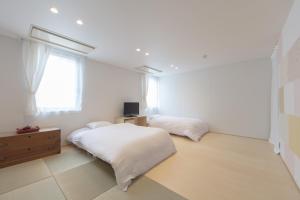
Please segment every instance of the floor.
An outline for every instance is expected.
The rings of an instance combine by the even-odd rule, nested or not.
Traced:
[[[264,141],[227,135],[210,133],[205,136],[200,142],[196,143],[184,138],[173,136],[178,152],[151,170],[144,176],[137,179],[126,193],[119,190],[116,184],[113,172],[110,166],[86,153],[71,146],[63,147],[61,154],[5,168],[0,170],[0,200],[16,200],[20,199],[41,200],[69,199],[76,200],[149,200],[156,199],[171,200],[198,199],[213,200],[270,200],[300,200],[300,193],[298,189],[280,158],[272,152],[272,147],[268,142]]]
[[[210,200],[300,200],[300,192],[279,155],[274,154],[272,145],[266,141],[228,135],[209,133],[198,143],[194,143],[187,139],[180,137],[173,137],[178,152],[173,156],[147,173],[146,176],[183,196],[188,199],[197,200],[201,199]]]
[[[106,163],[98,159],[93,158],[91,155],[72,146],[64,146],[61,154],[48,157],[5,168],[0,170],[0,200],[66,200],[64,199],[73,200],[151,200],[155,199],[174,200],[186,200],[183,197],[152,180],[144,176],[137,179],[126,193],[121,191],[117,186],[112,168]]]

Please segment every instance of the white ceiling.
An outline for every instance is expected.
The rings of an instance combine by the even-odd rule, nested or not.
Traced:
[[[132,68],[144,65],[160,69],[168,73],[177,71],[170,68],[171,63],[179,67],[178,72],[263,57],[270,56],[279,36],[293,1],[289,0],[0,0],[0,28],[4,34],[9,33],[24,37],[28,36],[30,24],[34,24],[70,37],[97,47],[97,48],[89,57],[105,63],[127,68]],[[57,7],[59,11],[58,15],[53,14],[48,10],[53,6]],[[149,56],[136,52],[136,47],[148,52]],[[79,26],[74,22],[79,18],[83,20],[84,26]],[[204,54],[208,55],[208,59],[203,59]]]

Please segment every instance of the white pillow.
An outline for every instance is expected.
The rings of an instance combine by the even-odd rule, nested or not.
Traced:
[[[95,122],[91,122],[85,125],[89,128],[92,129],[94,129],[100,127],[102,127],[111,125],[113,124],[107,121],[97,121]]]
[[[86,131],[90,130],[90,128],[84,127],[85,128],[81,128],[74,131],[70,134],[67,136],[67,140],[70,142],[75,143],[73,144],[77,144],[78,141],[79,143],[81,135]]]

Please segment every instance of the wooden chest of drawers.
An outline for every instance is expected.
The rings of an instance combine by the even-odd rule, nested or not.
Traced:
[[[0,134],[0,168],[32,160],[37,159],[42,157],[59,153],[61,149],[60,138],[61,133],[60,129],[52,128],[54,129],[42,129],[37,132],[18,135],[16,134]]]

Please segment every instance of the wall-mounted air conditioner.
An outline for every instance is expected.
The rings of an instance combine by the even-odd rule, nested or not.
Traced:
[[[60,35],[62,34],[55,33],[46,29],[36,26],[32,25],[30,34],[31,38],[44,42],[54,45],[55,45],[75,51],[85,54],[87,54],[95,50],[95,47],[92,46],[75,40],[66,36]]]
[[[142,66],[140,67],[136,67],[135,69],[140,72],[145,73],[149,73],[154,74],[163,72],[161,70],[146,66]]]

